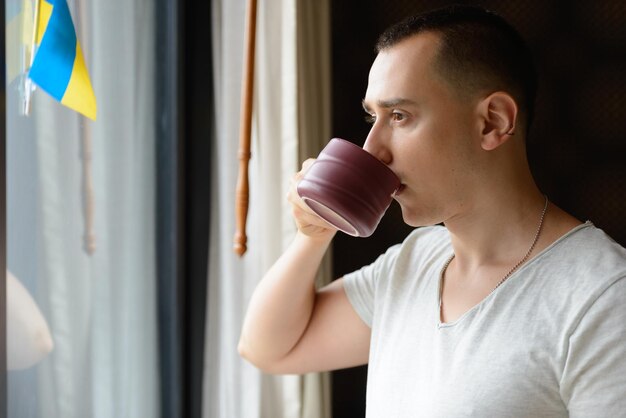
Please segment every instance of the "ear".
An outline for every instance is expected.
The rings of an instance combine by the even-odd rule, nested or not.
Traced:
[[[481,147],[486,151],[490,151],[495,149],[507,141],[511,136],[515,134],[518,110],[517,104],[510,94],[503,92],[494,92],[479,103],[479,113],[483,123]]]

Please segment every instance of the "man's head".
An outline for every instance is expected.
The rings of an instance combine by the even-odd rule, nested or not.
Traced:
[[[530,127],[533,117],[537,83],[536,74],[531,53],[522,38],[515,29],[497,14],[478,7],[457,5],[436,10],[420,15],[411,17],[387,29],[379,38],[375,48],[379,53],[396,45],[405,39],[424,32],[432,32],[440,38],[440,47],[434,64],[438,73],[463,97],[499,91],[504,91],[512,95],[519,107],[526,127]]]
[[[427,225],[448,220],[467,210],[485,203],[496,190],[526,187],[532,181],[527,163],[524,140],[525,126],[532,113],[535,85],[532,67],[529,62],[528,54],[519,36],[498,17],[480,9],[457,7],[433,12],[418,18],[410,19],[390,29],[381,37],[378,54],[371,68],[363,106],[372,124],[364,148],[389,166],[401,180],[402,186],[394,196],[402,208],[405,221],[411,225]]]

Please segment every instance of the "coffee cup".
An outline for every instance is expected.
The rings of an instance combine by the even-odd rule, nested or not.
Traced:
[[[388,166],[359,146],[343,139],[333,138],[325,147],[297,185],[297,192],[310,209],[335,228],[355,237],[368,237],[373,233],[391,203],[394,194],[400,186],[400,180]]]

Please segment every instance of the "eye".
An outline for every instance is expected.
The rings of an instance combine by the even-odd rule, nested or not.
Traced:
[[[376,122],[376,118],[375,116],[370,114],[366,114],[364,117],[366,123],[370,124],[374,124]]]
[[[403,121],[405,119],[405,115],[404,114],[400,112],[394,111],[393,113],[392,111],[391,117],[392,121],[397,122]]]

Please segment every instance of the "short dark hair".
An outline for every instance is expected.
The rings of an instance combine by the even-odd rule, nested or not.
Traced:
[[[531,52],[521,35],[502,17],[491,11],[476,6],[454,5],[410,17],[390,27],[380,36],[376,45],[376,51],[381,52],[414,35],[426,32],[431,32],[440,35],[441,44],[435,64],[445,80],[460,92],[473,94],[483,91],[505,91],[512,95],[526,118],[527,130],[532,123],[537,86],[537,77]]]

